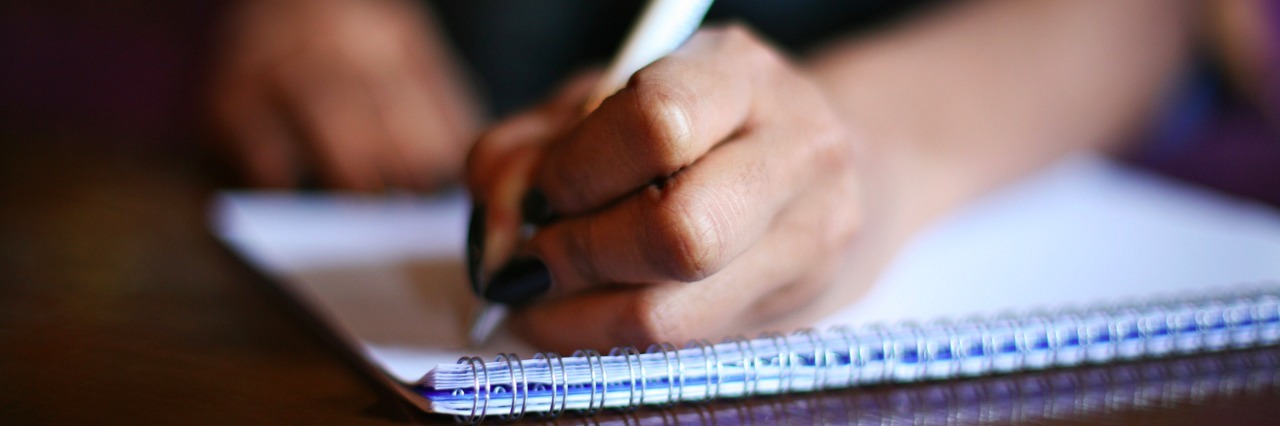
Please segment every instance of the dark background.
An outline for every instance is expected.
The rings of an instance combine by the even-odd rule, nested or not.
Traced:
[[[40,136],[44,143],[86,144],[80,136],[96,136],[94,144],[119,144],[151,150],[184,151],[197,156],[208,135],[203,127],[202,84],[215,45],[214,30],[231,2],[204,0],[173,2],[154,0],[121,0],[103,3],[83,0],[21,1],[0,2],[0,144],[22,144],[21,137]],[[566,74],[583,65],[603,63],[619,42],[642,3],[636,0],[613,2],[570,0],[532,3],[508,0],[441,1],[434,5],[485,95],[491,116],[502,116],[540,98]],[[1134,162],[1196,183],[1280,205],[1280,120],[1274,116],[1269,127],[1256,109],[1240,104],[1209,54],[1201,54],[1197,65],[1190,66],[1185,84],[1154,117],[1138,151],[1128,155]],[[859,2],[814,0],[780,3],[758,0],[716,2],[709,16],[709,21],[746,20],[783,47],[798,51],[848,26],[870,29],[937,2],[868,0]],[[1276,29],[1273,45],[1280,46],[1280,29]]]

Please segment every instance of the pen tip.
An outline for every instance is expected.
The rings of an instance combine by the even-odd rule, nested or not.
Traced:
[[[507,313],[507,307],[501,304],[487,303],[477,311],[468,334],[469,342],[472,348],[480,347],[488,341],[505,318]]]

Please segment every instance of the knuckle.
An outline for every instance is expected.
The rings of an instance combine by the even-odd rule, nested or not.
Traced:
[[[810,126],[810,133],[807,138],[811,143],[813,158],[827,170],[843,170],[852,166],[853,157],[852,146],[849,142],[850,138],[844,127],[832,120],[819,120]]]
[[[789,282],[761,295],[749,308],[753,315],[763,321],[768,321],[784,317],[814,303],[823,296],[824,292],[823,280],[817,279],[803,279],[797,281]]]
[[[834,249],[842,250],[852,244],[860,233],[864,229],[866,218],[858,202],[853,200],[861,196],[843,198],[841,205],[837,205],[835,211],[845,212],[847,213],[833,215],[833,222],[831,226]],[[849,172],[842,175],[838,191],[843,194],[860,194],[859,180],[853,172]]]
[[[668,187],[664,197],[658,202],[650,241],[657,246],[647,251],[652,256],[651,260],[659,271],[671,279],[686,282],[700,281],[722,269],[724,261],[724,222],[707,197],[702,197],[697,194]]]
[[[721,29],[724,46],[747,60],[745,62],[759,68],[768,70],[778,68],[784,63],[774,50],[747,26],[740,23],[733,23],[725,26]]]
[[[836,127],[831,129],[821,130],[813,135],[810,156],[814,171],[809,177],[809,181],[828,189],[829,193],[846,195],[839,197],[822,197],[820,202],[827,213],[821,219],[814,222],[822,227],[817,240],[821,250],[831,252],[844,249],[855,239],[861,227],[863,218],[859,207],[855,199],[860,199],[861,190],[854,150],[846,132]]]
[[[828,242],[828,250],[842,250],[852,244],[861,229],[862,218],[854,214],[848,214],[839,218],[833,223],[831,236]]]
[[[634,110],[636,119],[634,131],[642,138],[643,154],[644,160],[664,175],[672,173],[689,164],[693,159],[690,151],[693,134],[691,114],[695,105],[696,97],[673,80],[662,77],[661,69],[665,64],[659,64],[659,68],[643,70],[635,75],[631,84],[635,98]]]
[[[842,214],[833,214],[821,219],[815,220],[815,224],[820,224],[822,232],[814,240],[815,248],[818,253],[834,253],[843,252],[855,241],[861,228],[862,218],[861,214],[846,208]]]
[[[848,128],[837,116],[833,109],[826,105],[824,97],[817,88],[807,82],[801,82],[792,92],[812,100],[813,104],[827,107],[807,109],[803,114],[796,113],[788,114],[793,123],[791,127],[791,133],[802,142],[799,149],[795,151],[805,163],[815,165],[814,170],[820,173],[842,172],[855,166],[855,150],[854,139]]]
[[[645,291],[632,298],[622,314],[618,332],[627,338],[628,342],[640,345],[682,341],[692,337],[687,322],[682,320],[681,316],[671,312],[672,304],[664,299],[657,291]]]
[[[827,181],[823,186],[823,192],[843,195],[832,197],[815,194],[814,206],[811,210],[816,215],[801,219],[804,223],[799,225],[816,236],[814,249],[819,253],[839,253],[847,249],[860,235],[866,220],[861,202],[862,192],[857,174],[850,170],[825,177]]]
[[[763,47],[763,44],[750,28],[743,24],[735,22],[726,25],[720,28],[720,32],[726,46],[738,49],[745,49],[749,51],[758,50]]]
[[[726,40],[733,42],[748,42],[756,40],[756,38],[752,30],[745,24],[741,22],[734,21],[725,24],[719,27],[719,31],[722,33]]]
[[[599,282],[610,282],[616,280],[611,274],[607,274],[608,269],[600,267],[608,263],[602,255],[606,251],[599,249],[595,243],[601,239],[597,227],[601,225],[598,221],[587,226],[585,232],[575,233],[566,233],[566,238],[563,245],[568,248],[567,252],[571,254],[569,261],[582,277]]]
[[[586,167],[575,167],[567,165],[566,157],[557,152],[549,153],[542,167],[538,167],[536,181],[543,183],[540,187],[544,192],[553,208],[561,213],[576,212],[599,204],[599,194],[606,193],[602,180],[592,176],[595,169]]]

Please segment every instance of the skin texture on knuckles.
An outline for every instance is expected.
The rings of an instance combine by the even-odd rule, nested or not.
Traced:
[[[808,195],[842,190],[852,173],[853,142],[816,86],[748,30],[734,26],[702,31],[675,53],[638,72],[625,87],[580,121],[562,122],[569,129],[544,133],[564,135],[528,143],[542,146],[541,150],[508,150],[487,146],[483,137],[472,156],[473,163],[492,161],[477,156],[524,155],[537,158],[529,172],[498,171],[530,178],[525,184],[543,193],[557,220],[542,227],[511,256],[534,256],[547,266],[553,284],[546,295],[514,312],[517,330],[542,346],[566,349],[577,344],[587,347],[622,342],[636,344],[709,336],[732,331],[735,324],[767,322],[767,316],[783,315],[818,296],[824,277],[812,272],[842,251],[828,249],[839,243],[812,240],[815,235],[851,235],[851,230],[814,228],[844,222],[822,216],[857,214],[853,208],[830,209],[832,197]],[[491,195],[509,191],[499,179],[480,177],[485,206],[491,215],[493,203],[505,204],[518,217],[520,201],[498,200]],[[546,332],[554,323],[577,316],[593,319],[592,334],[559,335]]]

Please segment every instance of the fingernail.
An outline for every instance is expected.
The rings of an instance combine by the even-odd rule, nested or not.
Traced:
[[[484,297],[492,301],[509,305],[519,305],[527,303],[548,291],[551,284],[551,279],[548,268],[541,260],[531,257],[519,257],[512,260],[495,274],[484,292]]]
[[[473,204],[468,226],[467,249],[467,260],[468,276],[474,292],[478,294],[482,294],[482,281],[481,272],[484,256],[486,229],[486,214],[483,204]]]
[[[540,226],[550,222],[554,218],[554,214],[551,209],[546,195],[540,190],[536,188],[531,188],[524,196],[521,203],[521,211],[524,222],[530,224]]]

